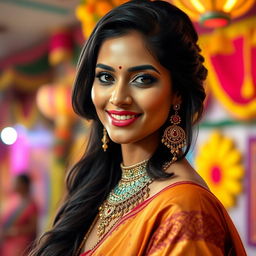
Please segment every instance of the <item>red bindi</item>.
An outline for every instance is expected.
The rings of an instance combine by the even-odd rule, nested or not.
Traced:
[[[119,69],[122,69],[122,66],[119,66]]]

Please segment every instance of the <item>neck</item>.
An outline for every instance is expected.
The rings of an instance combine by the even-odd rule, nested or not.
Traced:
[[[149,159],[153,154],[157,148],[159,143],[159,138],[155,136],[151,137],[146,140],[137,143],[123,144],[121,146],[122,152],[123,164],[124,166],[128,166],[136,164]]]

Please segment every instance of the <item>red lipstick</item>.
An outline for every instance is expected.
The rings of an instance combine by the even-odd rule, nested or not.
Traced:
[[[130,125],[131,124],[141,115],[138,113],[137,113],[130,111],[122,111],[112,110],[108,110],[107,112],[111,120],[111,123],[115,126],[121,127]]]
[[[111,114],[122,115],[139,115],[139,113],[137,113],[129,111],[123,111],[111,110],[107,110],[107,112]]]

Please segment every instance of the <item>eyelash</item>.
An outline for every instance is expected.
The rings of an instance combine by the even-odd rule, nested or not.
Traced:
[[[149,86],[154,83],[158,81],[158,79],[153,76],[149,74],[138,74],[131,82],[131,84],[135,85],[139,87],[144,87]],[[114,82],[114,78],[110,73],[103,71],[105,72],[100,71],[102,72],[97,73],[95,77],[98,79],[101,84],[106,85],[110,85]],[[139,78],[142,79],[146,79],[150,81],[144,82],[136,82]],[[106,77],[105,78],[105,82],[102,78],[103,76],[108,76],[111,80],[112,81],[106,81]]]
[[[158,79],[153,76],[149,74],[141,74],[137,76],[132,80],[132,83],[134,83],[134,82],[139,86],[148,86],[156,82],[157,82]],[[137,79],[140,79],[138,78],[145,79],[150,80],[146,82],[135,82]]]
[[[99,80],[101,84],[111,84],[113,81],[114,79],[113,76],[107,72],[100,72],[96,74],[96,78]],[[112,81],[104,81],[102,80],[102,76],[108,76],[112,78],[110,79],[113,79]]]

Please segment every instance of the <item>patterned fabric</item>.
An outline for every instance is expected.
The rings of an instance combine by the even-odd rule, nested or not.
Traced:
[[[205,188],[192,182],[178,182],[167,187],[152,197],[143,202],[119,220],[113,227],[93,249],[82,254],[81,256],[111,256],[115,255],[136,256],[208,256],[233,255],[246,256],[245,250],[234,225],[226,210],[214,195]]]
[[[164,221],[157,229],[154,234],[151,240],[147,254],[151,254],[158,251],[167,246],[171,244],[175,244],[180,242],[189,240],[194,241],[204,241],[208,243],[211,243],[222,250],[224,254],[225,230],[214,220],[212,215],[203,212],[197,211],[182,211],[175,214],[169,218]]]

